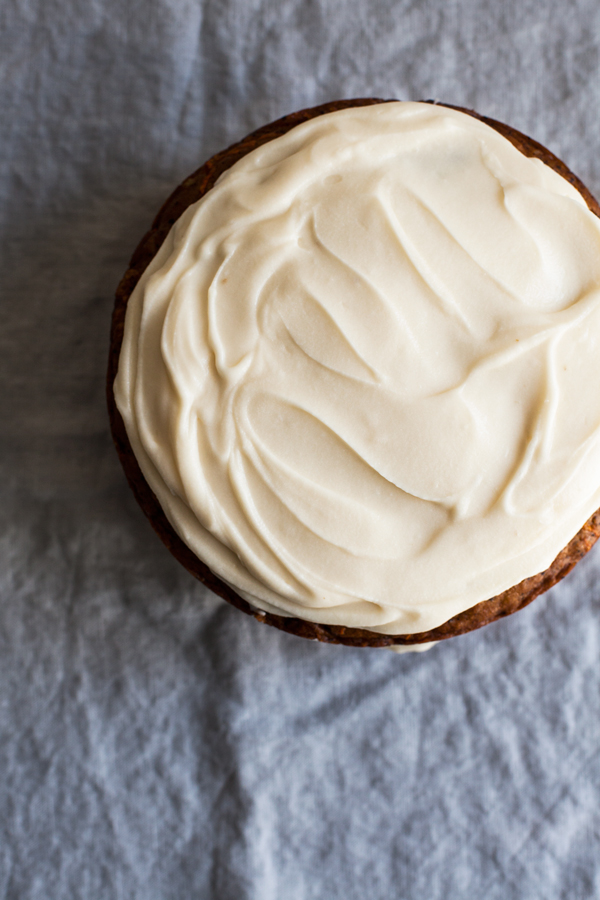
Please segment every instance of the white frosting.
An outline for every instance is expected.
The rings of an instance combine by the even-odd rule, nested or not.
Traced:
[[[359,627],[386,634],[422,632],[546,568],[600,504],[600,329],[600,223],[574,188],[540,161],[526,158],[498,133],[471,116],[439,106],[398,102],[344,110],[312,119],[242,158],[177,222],[130,297],[115,396],[141,469],[179,535],[204,562],[257,608],[325,623]]]
[[[421,653],[426,651],[437,645],[440,642],[432,641],[434,642],[420,643],[416,643],[404,645],[390,645],[384,648],[400,655],[410,653]]]

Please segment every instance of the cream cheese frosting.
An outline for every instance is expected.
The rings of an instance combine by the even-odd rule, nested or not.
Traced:
[[[491,127],[464,113],[431,104],[391,102],[341,110],[311,119],[241,158],[177,221],[129,299],[114,397],[142,472],[176,531],[198,557],[258,610],[388,634],[425,632],[547,567],[600,504],[600,224],[573,186],[541,161],[527,158]]]

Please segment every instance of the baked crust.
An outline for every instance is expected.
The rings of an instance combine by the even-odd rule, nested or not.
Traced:
[[[391,101],[368,98],[336,101],[288,115],[259,129],[210,159],[179,186],[164,203],[153,223],[133,254],[129,267],[117,289],[112,322],[107,380],[107,400],[112,436],[129,484],[139,504],[162,541],[175,557],[187,570],[215,593],[243,612],[284,631],[309,639],[354,646],[379,647],[416,644],[442,640],[477,629],[524,607],[563,578],[589,550],[600,536],[600,510],[593,515],[545,571],[526,579],[510,589],[459,614],[434,630],[408,635],[383,635],[363,629],[319,624],[300,619],[262,612],[254,608],[218,577],[190,550],[173,529],[141,471],[128,439],[124,424],[116,406],[113,389],[121,349],[127,302],[140,277],[160,247],[172,226],[188,206],[200,199],[214,184],[219,176],[239,159],[255,148],[281,135],[310,118],[352,106],[362,106]],[[526,156],[538,158],[555,170],[580,192],[591,211],[600,217],[600,206],[588,190],[566,165],[543,146],[509,126],[455,105],[450,107],[474,116],[498,131]]]

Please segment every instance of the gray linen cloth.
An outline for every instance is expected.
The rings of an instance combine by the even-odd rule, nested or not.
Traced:
[[[600,8],[595,1],[448,0],[6,0],[0,6],[1,426],[0,779],[0,897],[12,900],[131,898],[188,900],[412,900],[592,898],[600,896],[600,556],[594,551],[564,583],[516,617],[416,656],[327,646],[296,639],[252,621],[210,594],[182,570],[158,541],[129,493],[108,433],[103,384],[113,291],[138,239],[171,189],[211,154],[259,125],[292,110],[343,96],[438,98],[508,121],[558,152],[596,193],[600,192]]]

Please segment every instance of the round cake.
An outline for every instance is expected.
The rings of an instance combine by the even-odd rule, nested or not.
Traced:
[[[113,319],[107,390],[113,436],[130,484],[160,538],[189,571],[236,607],[276,627],[311,639],[360,646],[424,645],[471,630],[520,609],[566,574],[600,535],[600,400],[596,372],[600,335],[600,208],[583,184],[548,150],[511,128],[466,110],[436,104],[366,99],[334,103],[286,116],[212,158],[173,192],[139,246],[118,289]]]

